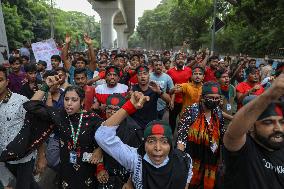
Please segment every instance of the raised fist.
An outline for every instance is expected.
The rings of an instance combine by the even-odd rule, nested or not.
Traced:
[[[150,97],[148,96],[144,96],[144,94],[140,92],[136,91],[132,93],[131,96],[130,100],[133,105],[134,105],[136,109],[142,109],[145,103],[150,100]]]

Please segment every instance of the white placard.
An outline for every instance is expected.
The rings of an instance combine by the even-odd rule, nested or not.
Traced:
[[[47,63],[47,70],[49,70],[52,68],[51,63],[51,59],[50,59],[52,55],[59,55],[60,53],[56,46],[56,44],[54,40],[53,39],[49,39],[47,40],[35,43],[32,44],[32,49],[34,53],[35,58],[37,62],[40,60],[46,61]]]

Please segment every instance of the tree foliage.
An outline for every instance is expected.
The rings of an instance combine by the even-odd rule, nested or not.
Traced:
[[[226,25],[223,29],[216,33],[216,50],[222,53],[245,53],[253,55],[263,55],[274,49],[284,48],[284,37],[283,33],[284,25],[284,20],[282,19],[284,15],[284,0],[238,0],[238,4],[234,6],[224,0],[217,0],[217,16],[224,21]],[[143,16],[139,20],[139,24],[137,28],[137,33],[144,42],[144,46],[148,48],[171,48],[182,43],[185,39],[189,41],[192,49],[196,50],[202,47],[210,47],[211,35],[211,29],[213,14],[213,0],[163,0],[159,6],[155,9],[150,11],[145,11]]]
[[[164,0],[156,9],[149,11],[145,11],[143,16],[139,20],[139,24],[137,28],[137,31],[141,38],[145,40],[145,46],[152,48],[172,48],[173,46],[180,45],[185,40],[189,41],[193,49],[199,49],[202,45],[202,34],[208,33],[208,30],[210,22],[210,15],[212,11],[212,4],[210,0],[190,0],[186,1],[174,0]]]
[[[284,0],[265,0],[261,1],[257,0],[242,0],[239,6],[233,8],[230,13],[226,17],[226,27],[222,33],[218,37],[218,46],[223,50],[221,47],[227,46],[224,43],[232,44],[231,49],[232,51],[237,52],[246,53],[254,55],[260,55],[269,54],[270,52],[284,47],[284,37],[283,33],[284,25],[284,20],[282,19],[284,15]]]
[[[94,40],[93,40],[96,47],[99,47],[100,37],[100,28],[99,23],[95,22],[94,18],[78,12],[72,12],[74,11],[67,12],[54,8],[52,13],[50,6],[46,0],[3,0],[2,4],[4,19],[8,41],[9,47],[13,49],[14,48],[19,48],[24,40],[30,40],[31,42],[35,42],[51,38],[50,37],[50,21],[51,15],[54,15],[55,35],[55,40],[60,43],[64,40],[66,32],[72,35],[73,39],[75,39],[73,45],[75,46],[76,40],[79,45],[83,43],[82,37],[84,33],[88,33]]]

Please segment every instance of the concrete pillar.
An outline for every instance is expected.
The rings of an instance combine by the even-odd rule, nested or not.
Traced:
[[[117,47],[120,48],[128,48],[128,33],[125,33],[125,29],[127,28],[126,24],[118,24],[114,25],[114,27],[117,33]]]
[[[119,11],[118,7],[118,3],[116,1],[113,1],[109,2],[94,2],[93,7],[94,10],[100,15],[101,21],[101,48],[104,48],[109,49],[113,48],[114,43],[112,42],[114,41],[113,36],[113,22],[115,14]]]
[[[0,52],[4,52],[3,51],[6,49],[9,55],[9,51],[7,39],[5,27],[4,19],[2,11],[2,7],[1,0],[0,1]],[[3,63],[4,60],[2,54],[0,53],[0,64]]]

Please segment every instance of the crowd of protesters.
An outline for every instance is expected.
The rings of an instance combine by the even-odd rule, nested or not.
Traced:
[[[67,35],[60,55],[51,56],[51,69],[47,71],[47,62],[40,60],[34,64],[29,46],[26,42],[24,47],[9,56],[9,64],[0,68],[0,182],[5,189],[37,189],[43,187],[42,180],[55,175],[53,182],[55,188],[85,189],[89,188],[94,189],[204,189],[254,189],[284,189],[284,123],[283,115],[284,73],[284,63],[266,60],[257,66],[256,59],[246,56],[228,56],[222,57],[205,50],[190,54],[184,47],[178,51],[153,51],[125,49],[107,50],[94,49],[90,38],[85,35],[84,40],[89,50],[82,52],[74,52],[70,51],[71,37]]]

